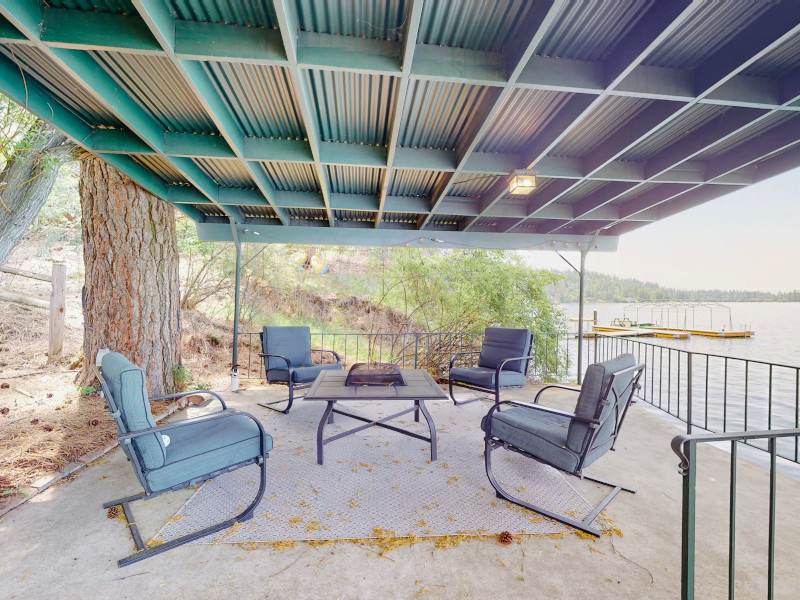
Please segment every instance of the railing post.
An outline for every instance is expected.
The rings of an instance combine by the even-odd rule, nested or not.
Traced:
[[[414,369],[418,369],[418,351],[419,333],[415,333],[415,339],[414,360]]]
[[[692,390],[693,386],[692,381],[692,354],[690,351],[687,355],[687,434],[692,434],[692,409],[693,395]],[[679,387],[680,382],[678,382]]]
[[[63,346],[64,339],[65,305],[66,265],[62,263],[56,263],[54,262],[52,266],[52,277],[50,303],[49,330],[49,356],[53,357],[61,353]]]
[[[683,446],[683,453],[686,458],[686,464],[682,472],[683,477],[682,504],[682,545],[681,568],[681,600],[694,600],[695,561],[696,489],[696,458],[695,453],[696,443],[692,440],[686,440]]]

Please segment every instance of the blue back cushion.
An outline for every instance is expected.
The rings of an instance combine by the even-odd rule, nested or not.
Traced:
[[[609,391],[608,404],[597,417],[598,403],[603,399],[613,374],[636,365],[635,357],[631,354],[623,354],[615,358],[604,362],[590,365],[586,371],[577,402],[575,410],[576,415],[589,418],[599,418],[602,422],[610,416],[618,416],[615,412],[615,395]],[[581,452],[586,433],[590,427],[586,424],[574,421],[570,424],[567,443],[568,448],[575,452]],[[623,376],[615,378],[614,389],[620,397],[618,401],[627,401],[630,391],[622,397],[623,392],[635,374],[633,371]],[[595,439],[594,446],[599,446],[608,441],[613,434],[615,426],[615,419],[611,418],[601,429]]]
[[[121,414],[121,419],[128,434],[157,426],[152,415],[143,371],[120,353],[112,352],[102,357],[102,373],[114,401]],[[163,467],[166,457],[166,451],[161,434],[154,433],[136,439],[133,443],[143,467],[148,470]]]
[[[310,328],[306,326],[265,326],[261,334],[262,348],[264,353],[276,354],[286,356],[292,363],[292,367],[310,366],[312,362],[311,357],[311,347]],[[274,369],[287,369],[286,362],[278,358],[268,357],[266,367],[267,371]]]
[[[478,365],[485,368],[496,369],[503,360],[513,357],[526,356],[530,354],[531,331],[528,329],[495,328],[491,327],[485,329],[485,334]],[[525,373],[527,361],[514,361],[506,364],[503,369]]]

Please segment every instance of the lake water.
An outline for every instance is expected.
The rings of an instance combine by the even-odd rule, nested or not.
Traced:
[[[686,421],[688,409],[688,353],[692,353],[692,423],[713,432],[791,428],[796,427],[800,416],[800,343],[800,303],[724,303],[732,315],[729,322],[727,310],[717,308],[712,313],[695,310],[694,327],[700,329],[748,329],[756,332],[752,338],[732,339],[694,336],[686,340],[650,338],[627,338],[630,342],[612,340],[598,341],[598,346],[607,343],[613,345],[605,355],[598,351],[600,359],[630,350],[647,365],[641,394],[649,402]],[[610,324],[612,319],[626,317],[636,321],[637,315],[640,322],[656,322],[667,327],[667,314],[658,312],[653,315],[647,304],[611,303],[585,303],[584,318],[591,318],[596,309],[599,324]],[[797,440],[786,438],[778,441],[778,454],[796,461],[800,456]],[[577,303],[562,306],[567,317],[577,318],[578,307]],[[674,310],[668,326],[683,326],[683,312],[680,325]],[[692,314],[688,313],[686,326],[692,328]],[[571,322],[570,331],[577,331],[577,322]],[[586,323],[584,329],[591,332],[591,324]],[[591,348],[594,340],[584,340]],[[760,448],[763,442],[753,442]]]
[[[660,345],[709,354],[722,355],[800,367],[800,303],[756,303],[739,302],[722,304],[731,310],[733,329],[739,329],[743,324],[756,333],[753,337],[741,339],[710,338],[695,336],[687,340],[648,339]],[[594,303],[586,302],[584,308],[584,318],[591,318],[595,309],[598,313],[598,324],[610,324],[613,318],[621,318],[626,315],[635,320],[637,306],[642,323],[650,321],[650,311],[646,304],[612,303]],[[727,322],[727,311],[714,310],[713,325],[717,330]],[[567,317],[578,318],[578,303],[561,305]],[[695,313],[696,325],[700,328],[707,326],[708,318],[704,324],[702,311],[698,309]],[[570,331],[576,331],[577,324],[572,322]]]

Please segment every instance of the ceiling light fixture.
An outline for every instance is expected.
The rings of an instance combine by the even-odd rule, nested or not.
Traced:
[[[536,188],[536,178],[534,174],[528,171],[520,170],[515,171],[509,184],[509,193],[518,195],[529,194]]]

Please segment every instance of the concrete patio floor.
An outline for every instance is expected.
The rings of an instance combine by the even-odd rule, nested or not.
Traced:
[[[3,558],[0,562],[0,598],[418,598],[624,598],[673,599],[680,597],[681,481],[669,442],[680,431],[650,408],[639,404],[631,408],[616,449],[589,469],[595,476],[615,480],[639,489],[636,495],[621,493],[605,511],[624,537],[606,535],[596,541],[570,534],[563,538],[534,537],[503,546],[494,539],[472,540],[450,549],[436,549],[432,540],[401,547],[382,557],[370,546],[344,542],[315,548],[302,543],[282,551],[267,546],[248,551],[232,544],[188,545],[119,570],[115,561],[130,553],[134,545],[123,524],[106,517],[102,502],[141,491],[119,448],[8,514],[0,522]],[[727,541],[729,454],[712,447],[702,447],[699,454],[698,501],[697,598],[727,598]],[[766,598],[767,514],[768,473],[763,467],[740,460],[737,535],[737,598]],[[797,598],[800,527],[800,482],[781,476],[778,485],[778,525],[776,598]],[[149,539],[192,493],[187,490],[133,505],[144,538]],[[269,431],[269,420],[282,417],[255,406],[257,401],[280,396],[284,389],[253,387],[236,393],[223,394],[229,405],[262,417]],[[589,501],[596,501],[605,493],[593,483],[569,479]],[[531,386],[512,395],[520,399],[530,399],[535,391]],[[575,401],[553,397],[546,403],[562,407]],[[187,410],[175,417],[186,418]]]

